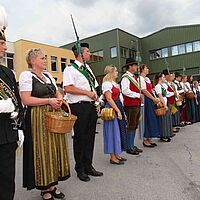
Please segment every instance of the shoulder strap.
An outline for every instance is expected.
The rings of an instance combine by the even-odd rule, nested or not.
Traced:
[[[139,84],[134,78],[129,75],[129,74],[126,73],[122,75],[122,79],[125,77],[129,79],[140,91],[141,89],[141,88]]]
[[[72,68],[73,67],[78,71],[87,79],[91,89],[91,91],[96,90],[95,88],[95,84],[93,80],[92,82],[92,80],[86,71],[80,68],[80,66],[79,68],[77,64],[73,63],[71,63]]]

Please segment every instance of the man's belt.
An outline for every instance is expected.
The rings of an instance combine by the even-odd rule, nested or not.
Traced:
[[[72,103],[73,105],[76,104],[90,104],[94,105],[95,103],[95,101],[80,101],[76,103]]]

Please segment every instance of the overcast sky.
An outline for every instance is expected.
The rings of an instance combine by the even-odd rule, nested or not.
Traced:
[[[0,4],[5,7],[8,17],[7,39],[10,41],[15,41],[19,39],[25,39],[52,45],[58,46],[75,41],[75,37],[70,17],[70,14],[73,14],[74,19],[80,39],[87,37],[115,28],[120,28],[137,36],[142,37],[168,26],[192,24],[196,24],[200,23],[199,4],[199,0],[129,0],[1,0]]]

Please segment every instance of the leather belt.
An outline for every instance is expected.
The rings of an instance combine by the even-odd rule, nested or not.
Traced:
[[[95,101],[80,101],[76,103],[72,103],[75,104],[90,104],[94,105],[95,103]]]

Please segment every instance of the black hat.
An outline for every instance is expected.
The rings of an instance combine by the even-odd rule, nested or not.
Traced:
[[[83,47],[89,48],[89,44],[87,43],[80,43],[80,46]],[[75,44],[72,48],[72,50],[73,52],[77,50],[77,45]]]
[[[138,65],[138,62],[133,58],[128,58],[126,59],[126,63],[122,68],[122,70],[126,69],[127,70],[129,66],[134,64],[137,65]]]
[[[0,27],[0,40],[5,40],[6,41],[4,29],[1,29]]]
[[[170,75],[170,73],[168,69],[164,69],[162,73],[163,74],[166,76],[166,75]]]
[[[182,76],[179,72],[175,72],[175,77],[181,77]]]

